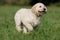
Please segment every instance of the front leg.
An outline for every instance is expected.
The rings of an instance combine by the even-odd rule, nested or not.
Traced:
[[[33,29],[32,25],[29,23],[25,23],[25,25],[28,30],[28,31],[32,31]]]
[[[24,25],[23,28],[23,33],[27,34],[25,33],[27,33],[27,29]]]

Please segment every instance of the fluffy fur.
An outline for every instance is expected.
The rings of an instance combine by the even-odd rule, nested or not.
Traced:
[[[47,12],[47,9],[45,5],[41,3],[38,3],[36,4],[30,9],[23,8],[17,11],[14,18],[16,26],[16,30],[19,32],[23,31],[23,33],[27,33],[33,30],[33,26],[34,27],[40,23],[41,16]],[[23,24],[23,25],[22,26],[22,24]],[[22,28],[21,29],[21,27],[22,27]]]

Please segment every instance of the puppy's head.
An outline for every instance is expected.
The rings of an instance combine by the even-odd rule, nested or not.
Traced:
[[[39,3],[35,4],[32,8],[32,12],[36,14],[37,16],[41,16],[47,12],[47,10],[46,6],[42,3]]]

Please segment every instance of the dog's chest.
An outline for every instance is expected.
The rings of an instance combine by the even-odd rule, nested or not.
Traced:
[[[31,24],[34,26],[38,25],[40,22],[40,18],[36,18],[31,20]]]
[[[33,26],[35,26],[40,23],[40,18],[32,17],[30,17],[26,20]]]

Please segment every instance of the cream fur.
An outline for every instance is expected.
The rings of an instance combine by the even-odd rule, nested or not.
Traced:
[[[31,9],[29,9],[23,8],[17,11],[14,18],[16,26],[17,31],[20,32],[23,30],[23,33],[27,33],[33,30],[33,26],[34,27],[40,23],[40,18],[42,18],[37,16],[42,14],[37,12],[39,11],[37,10],[42,11],[44,7],[45,8],[46,8],[44,4],[40,3],[35,4]],[[40,5],[43,7],[39,8],[39,6]],[[22,22],[23,26],[21,26],[21,24]],[[24,28],[22,29],[21,27],[22,27]],[[46,11],[47,11],[47,10],[46,9]]]

